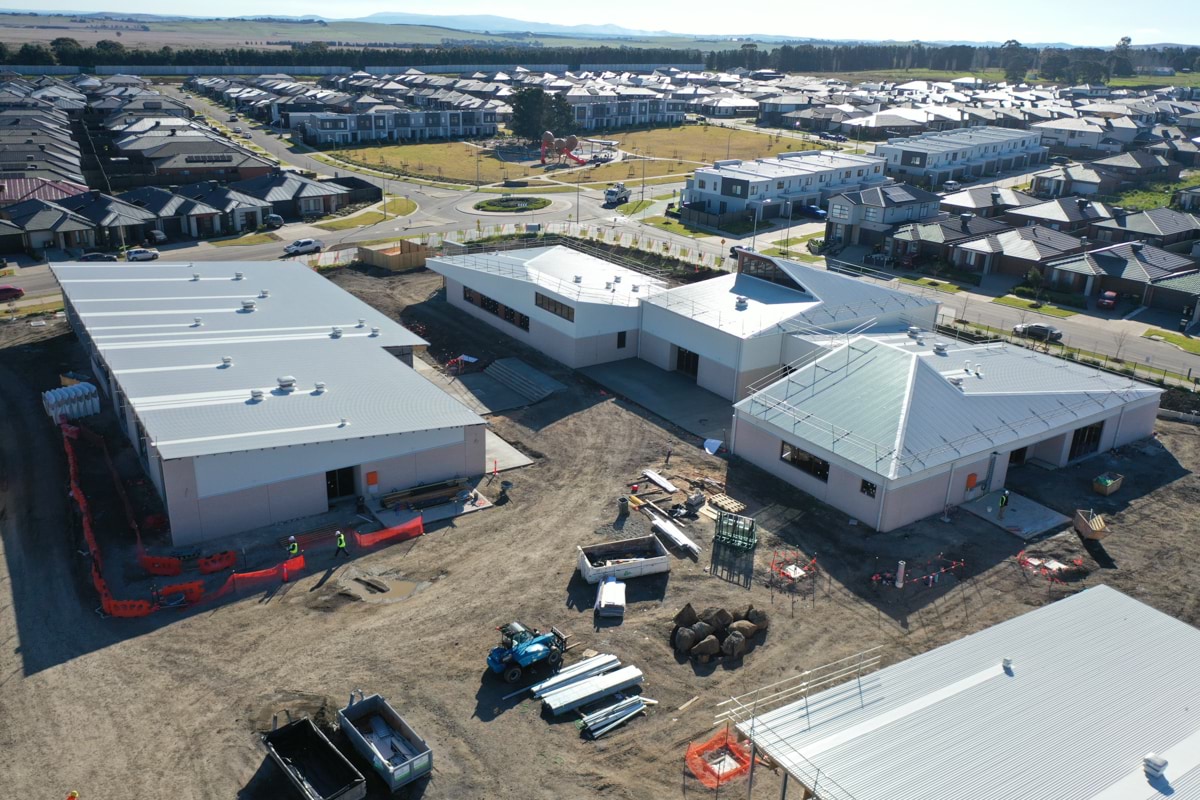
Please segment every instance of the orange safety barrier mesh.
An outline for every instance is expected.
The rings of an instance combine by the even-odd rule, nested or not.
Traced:
[[[149,601],[141,600],[117,601],[110,597],[102,598],[102,605],[106,614],[116,617],[129,618],[147,616],[154,612],[155,608]]]
[[[285,561],[279,566],[282,572],[282,581],[285,583],[289,581],[289,574],[303,571],[306,567],[305,555],[301,554]]]
[[[183,573],[183,564],[180,558],[165,556],[151,556],[143,554],[138,556],[139,563],[143,570],[152,575],[161,576],[176,576]]]
[[[159,589],[159,594],[164,595],[182,593],[185,599],[190,603],[196,603],[205,595],[205,586],[203,580],[197,580],[176,584],[168,585]]]
[[[376,532],[364,534],[354,531],[353,536],[356,544],[361,547],[371,547],[385,542],[402,541],[424,535],[423,517],[418,517],[412,521]]]
[[[236,562],[237,553],[234,551],[225,551],[198,559],[198,568],[200,573],[205,574],[209,574],[232,568]]]
[[[705,743],[689,745],[686,756],[686,764],[706,788],[713,789],[748,772],[751,764],[751,757],[730,733],[728,729],[724,729]]]
[[[278,566],[267,569],[232,574],[235,588],[240,588],[244,586],[248,586],[267,581],[276,581],[280,579],[281,575],[281,567]]]

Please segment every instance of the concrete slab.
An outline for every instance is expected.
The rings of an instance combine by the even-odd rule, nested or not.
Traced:
[[[454,518],[469,513],[493,507],[493,503],[481,494],[474,491],[482,480],[481,476],[468,481],[463,487],[463,491],[471,491],[471,497],[464,502],[454,501],[416,511],[410,511],[398,508],[385,509],[377,499],[372,499],[369,504],[370,509],[385,529],[409,522],[418,517],[423,517],[425,526],[441,521]]]
[[[567,387],[563,384],[519,359],[514,357],[507,358],[497,359],[494,363],[500,365],[516,375],[533,387],[547,394],[563,390]]]
[[[693,380],[681,373],[664,371],[640,359],[627,359],[621,361],[587,367],[579,371],[611,391],[628,399],[691,433],[706,439],[720,439],[728,445],[728,433],[732,425],[732,404],[728,400],[697,386]]]
[[[413,359],[416,371],[444,391],[457,399],[477,414],[483,416],[530,404],[528,399],[483,372],[473,373],[455,377],[446,375],[421,359]]]
[[[485,430],[485,450],[486,464],[489,469],[495,469],[501,472],[522,467],[531,464],[532,460],[490,430]]]
[[[1009,493],[1009,501],[1001,520],[999,500],[1002,491],[995,491],[982,496],[961,506],[964,510],[1013,534],[1026,541],[1037,538],[1046,533],[1070,524],[1071,519],[1030,499],[1012,492]]]

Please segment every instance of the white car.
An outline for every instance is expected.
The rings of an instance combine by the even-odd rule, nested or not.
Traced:
[[[324,241],[308,238],[297,240],[285,247],[285,253],[288,255],[296,255],[312,253],[319,253],[325,246]]]
[[[131,248],[126,251],[126,260],[130,262],[156,260],[160,257],[159,251],[152,248]]]

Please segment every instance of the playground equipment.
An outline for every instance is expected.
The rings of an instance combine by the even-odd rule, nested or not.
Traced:
[[[587,164],[584,160],[574,155],[573,152],[579,144],[578,136],[570,135],[564,138],[558,138],[550,131],[546,131],[542,134],[541,145],[541,163],[546,164],[547,151],[557,158],[558,163],[562,163],[564,157],[569,159],[580,165]]]
[[[520,681],[525,670],[542,661],[547,661],[554,670],[560,665],[566,648],[566,635],[552,626],[550,633],[541,634],[537,629],[531,629],[518,622],[511,622],[498,628],[502,635],[501,645],[492,649],[487,658],[488,665],[492,672],[503,675],[506,682],[513,683]]]

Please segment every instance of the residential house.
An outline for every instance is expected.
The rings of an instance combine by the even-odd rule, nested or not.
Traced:
[[[886,237],[882,252],[900,259],[905,263],[951,262],[953,244],[961,241],[1013,229],[1010,224],[1000,220],[978,216],[968,211],[953,215],[942,215],[936,219],[915,222],[903,225]]]
[[[1039,204],[1042,200],[1014,189],[991,186],[976,186],[943,196],[940,201],[940,209],[951,214],[970,213],[980,217],[996,217],[1009,209]]]
[[[0,217],[21,229],[25,250],[38,256],[47,249],[83,249],[93,247],[95,240],[94,225],[90,220],[50,201],[38,199],[32,199],[0,209]]]
[[[1116,193],[1121,181],[1115,174],[1094,169],[1089,166],[1075,164],[1056,167],[1036,173],[1033,177],[1031,190],[1034,195],[1045,198],[1068,197],[1074,195],[1106,195]]]
[[[1086,244],[1080,238],[1049,228],[1035,225],[997,232],[973,239],[959,241],[951,245],[950,262],[956,269],[983,274],[999,274],[1024,278],[1035,267],[1045,275],[1045,264],[1066,254],[1081,252]]]
[[[1120,242],[1141,241],[1159,248],[1173,251],[1190,253],[1194,242],[1200,239],[1200,220],[1195,215],[1166,208],[1155,208],[1111,219],[1098,221],[1091,224],[1089,232],[1096,242]]]
[[[1194,186],[1182,189],[1175,193],[1174,200],[1181,210],[1195,213],[1200,211],[1200,186]]]
[[[1041,135],[1041,143],[1047,147],[1062,151],[1096,151],[1118,153],[1132,146],[1140,131],[1139,126],[1129,118],[1083,117],[1057,119],[1034,124],[1031,129]]]
[[[1040,136],[1035,132],[983,126],[943,132],[932,132],[910,137],[889,139],[887,143],[876,146],[875,154],[886,158],[888,174],[936,187],[950,180],[965,178],[971,179],[1026,167],[1043,162],[1046,157],[1046,148],[1041,145]]]
[[[899,225],[931,218],[938,214],[939,196],[924,189],[901,183],[840,194],[829,199],[825,238],[829,244],[881,246],[890,233]]]
[[[1187,257],[1136,241],[1110,245],[1047,262],[1045,277],[1048,285],[1056,289],[1090,295],[1111,291],[1136,297],[1140,303],[1147,304],[1153,299],[1148,290],[1154,284],[1168,279],[1197,273],[1196,263]],[[1165,292],[1157,302],[1168,303],[1165,307],[1170,308],[1175,299]]]
[[[1142,185],[1153,182],[1173,182],[1178,180],[1183,166],[1163,156],[1141,151],[1135,151],[1116,155],[1094,161],[1089,164],[1092,169],[1114,175],[1120,180],[1120,188]]]
[[[113,249],[142,243],[148,239],[148,232],[157,227],[158,217],[152,212],[96,190],[91,191],[58,200],[58,205],[81,217],[88,219],[95,228],[97,245]]]
[[[857,190],[890,182],[883,173],[883,160],[872,156],[843,154],[835,151],[799,151],[751,161],[733,159],[714,162],[712,167],[699,167],[687,181],[682,196],[682,214],[691,214],[700,223],[704,215],[715,215],[723,219],[741,216],[748,212],[765,219],[788,213],[789,207],[820,205],[830,196],[850,190]]]
[[[187,198],[214,209],[220,213],[219,223],[215,225],[220,232],[240,232],[256,229],[264,224],[267,216],[273,212],[271,203],[236,190],[215,180],[208,180],[181,186],[172,190],[174,194]]]
[[[1003,214],[1004,218],[1015,226],[1040,225],[1064,232],[1083,232],[1091,223],[1112,218],[1116,215],[1110,206],[1081,197],[1053,199],[1034,205],[1010,209]]]
[[[196,238],[222,234],[220,211],[200,201],[157,187],[142,187],[118,195],[119,200],[146,210],[154,214],[156,218],[155,227],[171,238],[184,237]]]
[[[348,203],[349,190],[334,182],[312,180],[289,171],[278,171],[261,177],[231,183],[230,187],[241,193],[271,203],[272,213],[291,218],[330,214]]]
[[[83,184],[70,181],[43,178],[3,177],[0,181],[0,206],[14,204],[29,199],[40,199],[52,201],[87,191],[88,187]]]

